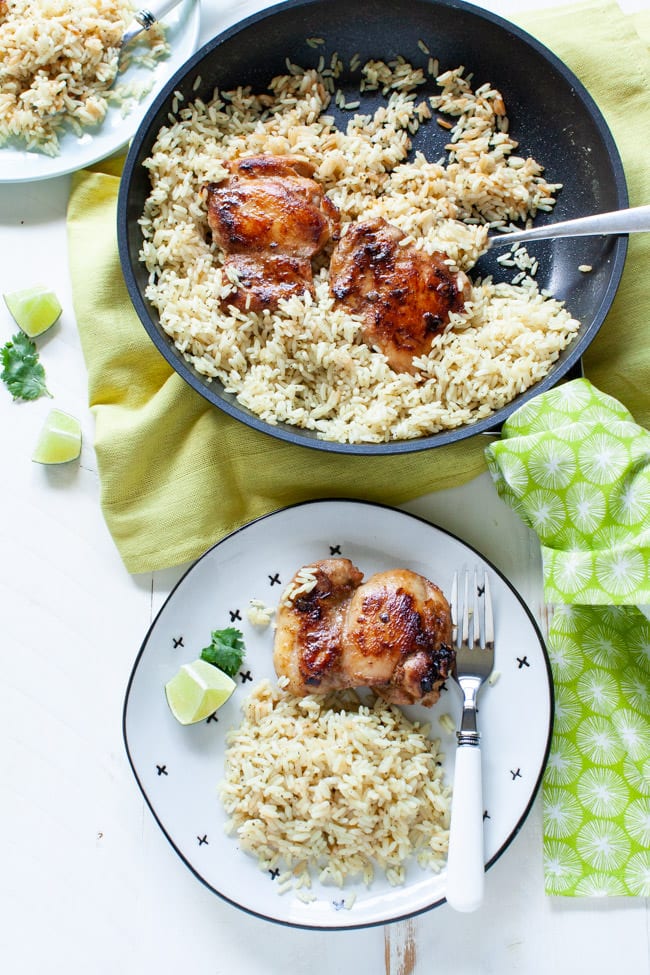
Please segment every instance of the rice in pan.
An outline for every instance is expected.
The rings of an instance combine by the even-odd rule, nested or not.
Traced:
[[[310,888],[314,876],[323,883],[343,886],[347,878],[370,884],[378,867],[392,885],[403,884],[409,860],[436,871],[445,863],[448,840],[450,789],[444,784],[438,743],[428,739],[428,726],[410,722],[398,708],[379,700],[364,706],[352,692],[316,697],[295,698],[268,681],[261,682],[243,705],[244,719],[240,727],[228,732],[225,778],[221,785],[221,800],[230,819],[229,827],[241,849],[257,858],[261,869],[279,869],[278,891]]]
[[[361,318],[336,305],[329,288],[329,250],[314,259],[315,295],[293,295],[275,311],[242,311],[224,302],[237,286],[225,271],[223,255],[210,237],[201,186],[225,180],[227,162],[249,154],[301,155],[316,166],[314,178],[341,213],[343,229],[352,221],[382,217],[405,233],[407,241],[429,254],[443,250],[451,266],[467,272],[484,250],[488,229],[528,219],[553,207],[559,186],[546,181],[541,164],[516,153],[502,96],[487,83],[475,89],[462,67],[441,73],[431,58],[428,72],[436,76],[437,94],[426,98],[417,95],[428,74],[400,58],[388,64],[376,61],[358,67],[361,91],[380,91],[385,99],[372,116],[357,113],[359,102],[346,99],[336,86],[343,64],[335,57],[308,71],[291,64],[261,95],[242,88],[184,105],[180,96],[147,161],[152,187],[141,221],[144,239],[141,257],[150,273],[147,295],[159,313],[162,326],[191,364],[208,380],[217,379],[247,407],[270,424],[284,422],[315,431],[324,439],[353,443],[404,440],[471,423],[499,409],[543,377],[580,327],[560,302],[541,292],[534,281],[534,263],[529,261],[513,283],[474,280],[470,299],[434,340],[430,353],[417,359],[418,374],[392,371],[384,355],[360,340]],[[445,159],[432,162],[419,153],[409,157],[412,136],[422,124],[438,125],[449,133]],[[333,103],[350,115],[345,130],[337,128],[327,109]]]
[[[139,100],[146,92],[144,88],[130,89],[125,85],[114,87],[114,82],[131,58],[149,67],[169,51],[160,25],[153,26],[146,34],[146,48],[135,57],[131,52],[121,52],[121,38],[131,24],[136,6],[133,0],[0,0],[0,146],[12,139],[22,143],[29,149],[52,155],[58,154],[60,136],[68,127],[78,135],[87,127],[95,126],[103,120],[110,104],[121,104],[125,111],[131,102]]]

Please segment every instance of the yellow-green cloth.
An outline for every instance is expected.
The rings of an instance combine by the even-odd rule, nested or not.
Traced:
[[[487,447],[486,456],[498,493],[541,538],[546,602],[555,605],[549,626],[548,647],[555,688],[555,720],[552,745],[543,783],[545,887],[549,894],[594,896],[603,895],[650,896],[650,622],[636,606],[650,603],[650,433],[638,425],[620,402],[581,378],[561,385],[529,401],[506,421],[500,439]]]
[[[88,370],[89,400],[96,419],[95,441],[104,518],[127,569],[134,574],[190,561],[231,530],[253,518],[290,503],[311,498],[345,496],[397,504],[431,491],[464,483],[485,469],[484,438],[476,437],[433,451],[388,457],[334,455],[285,443],[250,429],[211,406],[181,380],[154,347],[133,310],[123,282],[116,244],[115,213],[120,168],[115,163],[75,174],[68,210],[69,253],[75,311]],[[650,87],[647,82],[649,53],[633,22],[614,3],[588,3],[520,18],[520,22],[574,69],[599,104],[610,125],[624,161],[633,205],[650,200],[650,168],[645,167],[650,137]],[[644,274],[650,258],[650,242],[640,234],[630,243],[630,255],[619,294],[600,334],[585,357],[586,373],[600,388],[620,396],[641,423],[650,420],[646,380],[648,375],[647,332],[650,302]]]

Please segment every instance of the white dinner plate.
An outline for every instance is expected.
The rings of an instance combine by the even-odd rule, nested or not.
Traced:
[[[349,500],[322,500],[295,505],[256,520],[217,543],[188,570],[167,599],[144,640],[130,679],[124,707],[124,736],[128,756],[139,785],[155,819],[182,860],[204,884],[231,903],[258,916],[291,925],[318,928],[354,928],[398,920],[441,904],[445,899],[446,871],[436,874],[411,864],[403,887],[391,887],[379,870],[369,889],[361,881],[341,889],[313,884],[314,900],[307,904],[293,892],[280,894],[272,872],[261,872],[254,858],[240,850],[235,839],[225,833],[226,816],[218,799],[227,730],[241,723],[241,704],[260,679],[275,678],[272,661],[273,628],[256,628],[246,619],[250,599],[274,606],[296,570],[314,560],[339,555],[350,558],[367,577],[377,571],[403,566],[430,578],[449,594],[453,572],[477,564],[487,568],[494,603],[497,680],[481,692],[479,717],[482,740],[486,866],[490,865],[503,853],[523,823],[537,791],[548,752],[552,723],[552,682],[543,640],[527,608],[507,580],[483,557],[453,535],[417,517],[389,507]],[[236,625],[243,633],[247,651],[235,693],[213,718],[191,726],[180,726],[168,708],[163,687],[182,663],[197,659],[214,629]],[[406,707],[407,716],[431,722],[431,737],[441,739],[446,779],[452,781],[456,738],[439,723],[442,714],[460,715],[460,692],[452,680],[434,708]]]
[[[0,146],[0,183],[23,182],[56,177],[84,168],[111,155],[127,144],[135,134],[143,117],[163,86],[196,50],[199,36],[200,22],[199,0],[183,0],[161,20],[167,27],[166,36],[170,46],[170,55],[151,68],[131,64],[117,79],[116,85],[151,84],[150,92],[125,115],[119,105],[110,106],[106,116],[99,126],[86,128],[80,136],[69,130],[60,136],[60,150],[58,155],[50,156],[21,148],[18,143]]]

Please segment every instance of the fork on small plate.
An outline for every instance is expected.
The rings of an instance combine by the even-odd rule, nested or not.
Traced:
[[[480,736],[477,726],[477,698],[480,690],[492,672],[494,664],[494,628],[491,598],[487,571],[482,571],[482,582],[475,568],[470,579],[470,571],[464,571],[461,586],[456,572],[452,585],[451,604],[455,658],[453,675],[463,694],[463,709],[457,739],[447,867],[447,901],[454,910],[469,912],[478,909],[483,899],[484,877],[483,811]]]

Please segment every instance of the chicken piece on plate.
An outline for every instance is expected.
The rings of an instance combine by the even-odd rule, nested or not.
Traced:
[[[351,595],[363,580],[363,574],[347,559],[329,559],[316,562],[299,570],[285,591],[277,613],[274,647],[274,664],[278,676],[287,676],[290,682],[287,689],[297,696],[327,692],[350,684],[341,684],[340,662],[345,617]]]
[[[351,686],[372,686],[378,694],[391,703],[432,705],[438,699],[441,685],[448,678],[453,662],[451,613],[448,602],[440,589],[423,576],[401,567],[373,575],[355,591],[349,603],[345,629],[342,667]]]
[[[339,217],[337,209],[313,178],[315,167],[300,156],[280,155],[262,155],[240,158],[227,164],[231,176],[221,182],[206,184],[208,223],[215,241],[224,250],[226,267],[236,270],[239,282],[236,292],[225,299],[225,303],[234,305],[242,310],[258,311],[277,308],[280,299],[313,291],[311,260],[338,231]]]
[[[376,574],[363,583],[363,574],[347,559],[321,560],[299,570],[287,589],[278,612],[274,651],[274,663],[277,675],[289,677],[288,690],[297,696],[326,693],[334,690],[367,686],[391,703],[432,705],[438,699],[441,685],[450,675],[453,659],[450,606],[440,589],[424,577],[405,569],[396,569]]]
[[[380,218],[353,223],[335,246],[330,265],[330,288],[335,298],[351,312],[363,318],[363,339],[368,344],[376,347],[385,355],[393,371],[416,373],[412,358],[425,355],[430,351],[434,337],[445,328],[451,312],[462,312],[470,294],[470,281],[464,273],[450,268],[443,253],[428,254],[411,244],[401,245],[406,236],[400,229]]]

